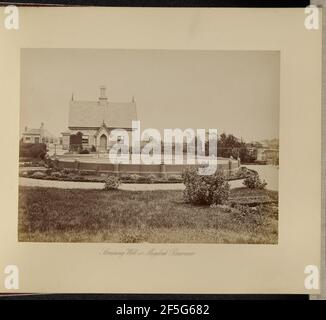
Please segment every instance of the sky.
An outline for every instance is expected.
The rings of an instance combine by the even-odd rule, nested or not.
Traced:
[[[97,101],[99,94],[99,87],[105,84],[108,100],[114,102],[129,102],[134,95],[137,106],[137,116],[141,123],[141,130],[148,128],[155,128],[161,131],[165,128],[217,129],[219,133],[226,132],[248,141],[279,138],[279,98],[280,76],[280,56],[278,51],[209,51],[187,50],[134,50],[84,49],[21,49],[21,97],[20,132],[26,127],[39,128],[42,121],[47,130],[57,136],[67,129],[69,104],[73,93],[75,100]]]

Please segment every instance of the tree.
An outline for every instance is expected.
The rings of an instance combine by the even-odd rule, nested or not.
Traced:
[[[239,139],[231,134],[222,133],[217,141],[217,154],[219,157],[228,158],[232,157],[236,159],[240,157],[241,161],[249,163],[255,161],[255,155],[251,152],[248,144],[241,139]],[[206,142],[205,150],[206,155],[208,155],[208,142]]]

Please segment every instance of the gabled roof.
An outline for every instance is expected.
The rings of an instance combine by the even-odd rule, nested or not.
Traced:
[[[134,102],[121,103],[109,102],[85,101],[70,101],[69,112],[69,116],[68,127],[71,128],[79,127],[90,128],[100,128],[104,121],[107,127],[114,128],[131,128],[132,124],[132,120],[137,120],[136,107],[136,103]]]
[[[27,131],[25,131],[21,134],[26,135],[41,135],[47,137],[54,137],[53,134],[51,134],[48,130],[39,128],[38,129],[30,128],[32,129],[27,129]]]
[[[23,132],[23,135],[40,135],[41,133],[41,129],[27,129],[27,131]]]
[[[109,135],[110,133],[107,126],[106,125],[104,121],[101,126],[95,134],[94,136],[96,137],[102,133],[105,132]]]

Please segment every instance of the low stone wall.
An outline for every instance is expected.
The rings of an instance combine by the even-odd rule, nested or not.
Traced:
[[[198,165],[172,164],[148,164],[150,165],[142,164],[121,164],[101,163],[97,163],[77,161],[68,161],[60,160],[58,164],[60,168],[72,169],[76,169],[82,171],[92,172],[100,174],[101,173],[106,173],[118,175],[128,174],[147,175],[152,174],[167,177],[173,175],[181,175],[183,171],[187,168],[193,167],[198,167]],[[226,163],[219,163],[217,169],[224,172],[227,175],[238,170],[240,166],[240,160],[229,159]]]

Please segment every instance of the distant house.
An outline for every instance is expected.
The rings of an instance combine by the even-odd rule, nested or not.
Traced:
[[[125,129],[129,135],[129,141],[131,141],[132,121],[137,119],[136,104],[134,98],[129,102],[111,102],[106,96],[106,90],[105,86],[100,86],[100,95],[97,101],[75,101],[73,95],[69,105],[69,111],[68,128],[69,130],[62,132],[62,148],[68,150],[79,148],[88,149],[94,148],[102,152],[107,152],[116,141],[109,141],[110,132],[114,129]],[[123,136],[117,138],[117,141],[123,144]]]
[[[44,143],[48,145],[49,144],[56,143],[56,139],[55,138],[49,131],[45,129],[44,124],[42,122],[40,128],[31,128],[25,127],[25,129],[23,133],[22,134],[22,142],[25,143]]]

